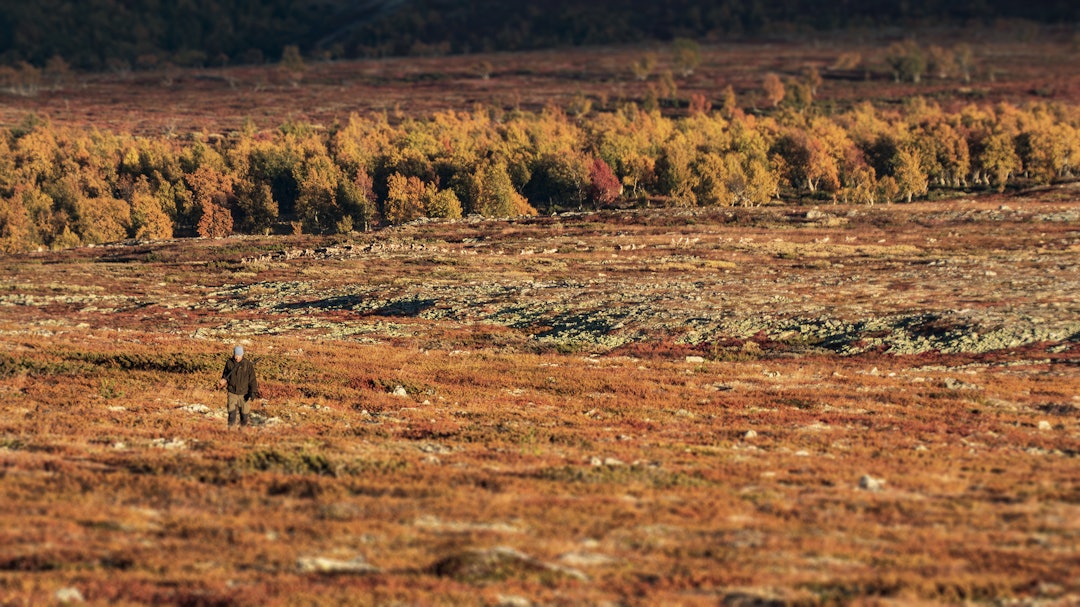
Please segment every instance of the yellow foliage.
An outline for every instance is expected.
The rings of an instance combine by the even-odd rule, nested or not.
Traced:
[[[399,173],[394,173],[388,178],[387,185],[388,193],[384,213],[386,221],[394,225],[408,222],[417,219],[422,216],[424,211],[422,198],[425,190],[423,182],[418,177],[407,177]]]
[[[96,244],[120,241],[126,238],[128,229],[131,224],[131,216],[130,207],[125,201],[109,197],[93,198],[80,197],[75,201],[76,223],[76,230],[80,235],[83,244]]]
[[[167,239],[173,237],[173,224],[171,218],[162,210],[161,201],[150,192],[144,179],[133,194],[130,202],[132,225],[134,232],[134,237],[140,239]]]
[[[770,73],[765,76],[762,84],[766,102],[772,107],[776,107],[785,97],[785,88],[783,83],[778,75],[774,73]]]
[[[0,198],[0,253],[13,253],[27,250],[34,245],[34,235],[32,222],[25,206],[17,198]]]
[[[1069,104],[971,104],[958,111],[945,111],[938,103],[916,96],[892,107],[865,103],[834,113],[792,110],[788,102],[780,110],[746,115],[735,106],[734,88],[727,86],[718,111],[699,101],[689,116],[669,117],[625,101],[614,111],[598,111],[571,117],[552,104],[537,112],[478,107],[470,111],[445,111],[426,117],[350,116],[346,124],[328,131],[314,125],[290,122],[263,133],[249,127],[230,137],[195,136],[182,142],[168,137],[135,137],[103,130],[62,128],[33,116],[0,134],[0,194],[5,200],[5,247],[22,250],[63,241],[101,242],[125,237],[158,238],[204,231],[224,234],[235,212],[239,231],[261,233],[280,222],[301,222],[304,232],[325,233],[427,217],[456,217],[466,212],[502,216],[536,213],[528,198],[553,208],[585,205],[583,159],[599,158],[610,167],[632,201],[665,200],[675,205],[758,205],[776,197],[782,181],[787,195],[871,204],[877,201],[928,195],[930,187],[1009,186],[1050,183],[1074,178],[1080,165],[1080,110]],[[961,57],[935,47],[932,76],[963,71]],[[766,103],[777,104],[785,98],[784,84],[775,73],[768,75]],[[810,68],[798,85],[811,88],[820,82]],[[353,181],[364,174],[366,186]]]

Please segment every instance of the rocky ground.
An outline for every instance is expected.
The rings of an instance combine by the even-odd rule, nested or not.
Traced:
[[[516,219],[416,223],[367,234],[130,243],[0,258],[0,603],[231,605],[467,604],[472,605],[897,605],[934,603],[1059,606],[1076,604],[1080,355],[1080,212],[1076,189],[1061,187],[1036,192],[881,207],[777,206],[754,209],[642,209]],[[211,388],[235,342],[247,345],[265,381],[250,433],[226,431],[221,393]]]
[[[1052,200],[1003,198],[993,201],[870,208],[830,207],[791,209],[608,212],[494,222],[471,219],[450,223],[420,223],[355,238],[299,242],[244,239],[200,243],[202,247],[236,249],[231,259],[206,267],[199,260],[167,257],[199,254],[200,246],[181,254],[182,242],[138,244],[81,250],[85,265],[62,277],[48,275],[56,253],[38,254],[39,265],[15,265],[0,287],[0,307],[10,311],[33,308],[52,322],[111,326],[130,321],[159,323],[172,331],[225,339],[300,332],[315,338],[367,342],[409,338],[437,347],[438,329],[479,325],[505,328],[513,344],[598,353],[665,342],[716,357],[734,348],[763,347],[772,351],[913,354],[934,352],[980,354],[1042,343],[1065,350],[1080,339],[1080,229],[1080,206]],[[157,261],[187,272],[158,284],[152,266]],[[92,283],[103,274],[116,276],[117,289]]]

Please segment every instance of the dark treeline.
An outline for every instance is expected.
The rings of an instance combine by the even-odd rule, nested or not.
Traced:
[[[679,37],[697,38],[771,34],[796,31],[952,24],[962,26],[1016,19],[1049,24],[1074,24],[1080,21],[1080,4],[1066,0],[1048,0],[1021,4],[1006,0],[907,1],[851,0],[823,3],[810,0],[669,0],[665,2],[613,0],[554,0],[526,3],[503,0],[307,0],[186,0],[178,3],[155,0],[0,0],[0,64],[46,66],[51,59],[84,70],[148,69],[169,63],[188,67],[277,61],[286,47],[295,46],[308,57],[351,58],[370,56],[501,51],[564,46],[670,40]]]
[[[181,2],[160,2],[156,0],[40,0],[32,3],[19,0],[0,0],[0,60],[8,66],[24,62],[41,67],[58,56],[74,68],[90,70],[151,68],[165,62],[191,66],[219,64],[230,62],[258,63],[269,53],[276,58],[285,45],[312,38],[316,32],[328,27],[327,17],[316,9],[315,3],[284,0],[189,0]]]
[[[1075,2],[1061,1],[1035,2],[1025,5],[1005,0],[911,0],[904,2],[881,0],[841,0],[827,3],[814,0],[669,0],[662,2],[611,0],[551,0],[526,4],[501,0],[414,0],[408,8],[375,22],[355,26],[349,36],[339,34],[334,40],[347,55],[402,54],[433,52],[459,53],[534,49],[550,47],[667,41],[677,38],[724,38],[860,28],[989,25],[1002,20],[1019,20],[1048,24],[1072,24],[1080,20],[1080,8]]]

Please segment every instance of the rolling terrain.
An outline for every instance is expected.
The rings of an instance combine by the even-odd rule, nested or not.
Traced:
[[[1080,602],[1080,302],[1080,193],[1075,182],[1055,176],[1048,187],[934,188],[910,204],[842,205],[808,195],[755,207],[657,208],[657,200],[615,208],[506,219],[419,220],[366,233],[147,240],[0,256],[0,605],[884,605],[957,604],[1064,606]],[[0,87],[0,126],[34,123],[171,140],[223,142],[243,132],[266,138],[289,123],[328,132],[357,115],[386,114],[394,124],[443,112],[564,109],[575,118],[652,100],[665,116],[687,116],[692,95],[716,105],[730,83],[740,109],[756,118],[801,111],[826,115],[862,104],[898,109],[920,97],[951,112],[1004,105],[1075,103],[1080,87],[1076,47],[1060,32],[1027,37],[1006,24],[968,39],[937,39],[943,47],[971,43],[975,73],[896,82],[883,62],[893,36],[774,40],[766,44],[704,44],[695,70],[676,77],[671,49],[646,45],[517,53],[190,69],[169,66],[107,73],[62,73]],[[256,363],[263,385],[252,429],[227,431],[223,393],[212,388],[237,342]],[[811,66],[823,77],[807,108],[769,107],[761,88],[765,73],[800,79]]]
[[[951,112],[969,105],[1044,103],[1071,103],[1080,96],[1080,46],[1061,30],[1032,31],[1025,35],[1005,26],[965,36],[957,33],[926,34],[919,40],[923,46],[969,44],[973,54],[970,81],[965,82],[955,70],[946,77],[929,74],[919,83],[896,82],[885,62],[891,44],[904,36],[887,34],[770,40],[762,43],[710,43],[699,46],[699,61],[690,74],[676,76],[669,86],[662,81],[678,69],[670,44],[648,44],[434,57],[400,57],[343,61],[307,61],[291,69],[281,65],[186,68],[166,66],[154,70],[40,75],[28,83],[0,87],[0,125],[17,125],[33,114],[58,126],[92,128],[149,137],[220,137],[252,128],[256,132],[278,129],[284,124],[308,124],[323,130],[346,124],[352,112],[364,116],[385,113],[394,121],[426,118],[436,113],[488,107],[503,111],[540,111],[547,106],[559,107],[575,115],[613,111],[625,103],[643,104],[650,95],[663,97],[665,86],[678,102],[660,105],[665,115],[686,115],[690,97],[699,95],[719,109],[723,89],[731,84],[739,108],[758,115],[772,112],[763,90],[763,79],[769,72],[798,80],[810,66],[824,77],[812,98],[826,112],[835,112],[866,102],[885,108],[901,107],[913,97],[922,97]],[[639,71],[642,62],[652,63],[648,71]]]
[[[0,603],[10,605],[58,603],[210,605],[471,604],[878,605],[945,603],[1067,605],[1078,601],[1080,324],[1077,190],[1064,186],[1020,193],[886,206],[769,206],[753,209],[603,211],[507,220],[424,221],[355,236],[244,237],[137,242],[7,257],[0,260],[0,491]],[[223,394],[211,389],[234,342],[244,344],[264,382],[252,429],[226,431]]]

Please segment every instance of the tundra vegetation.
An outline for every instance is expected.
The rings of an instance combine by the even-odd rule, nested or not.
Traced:
[[[531,109],[489,104],[421,114],[361,112],[330,127],[306,120],[175,137],[143,118],[139,135],[77,123],[86,107],[106,121],[133,119],[76,96],[65,114],[46,92],[38,102],[60,113],[6,122],[0,157],[5,252],[0,265],[0,604],[221,605],[498,604],[1070,604],[1079,600],[1080,306],[1080,205],[1073,180],[1077,108],[1005,76],[982,82],[987,100],[937,94],[900,103],[843,101],[862,58],[831,56],[819,71],[776,67],[718,82],[718,53],[704,45],[687,78],[711,78],[709,90],[684,80],[675,96],[714,91],[697,102],[644,106],[660,80],[622,53],[617,59],[640,97],[623,103],[572,91],[576,112],[545,100]],[[228,432],[216,379],[233,343],[242,343],[259,370],[264,393],[248,432]],[[259,93],[326,91],[329,66],[309,67]],[[914,81],[883,70],[871,86],[924,91],[939,80],[937,66]],[[789,74],[775,109],[759,91],[764,73]],[[492,75],[479,80],[463,60],[466,82],[497,88],[506,68],[492,55]],[[136,87],[122,79],[86,86],[91,100],[115,86]]]

